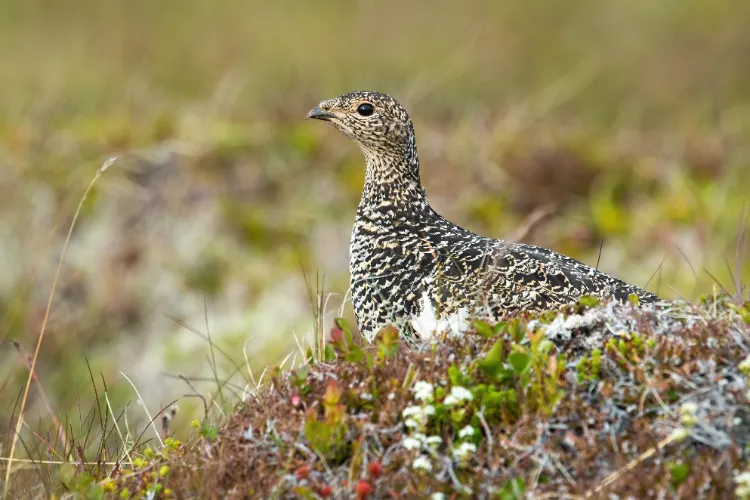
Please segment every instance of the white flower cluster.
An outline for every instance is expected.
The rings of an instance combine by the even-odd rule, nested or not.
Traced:
[[[412,463],[412,467],[417,470],[430,471],[432,470],[432,465],[428,457],[423,455],[419,455]]]
[[[434,435],[432,436],[427,436],[421,433],[412,433],[411,435],[403,439],[401,443],[403,446],[409,450],[423,450],[421,449],[434,450],[442,441],[442,437]]]
[[[436,435],[428,436],[424,433],[431,416],[435,414],[434,399],[435,388],[433,384],[423,381],[417,381],[412,388],[415,400],[421,401],[421,405],[415,405],[409,406],[402,411],[406,426],[411,432],[402,440],[401,445],[408,450],[419,453],[412,463],[412,468],[423,471],[431,471],[433,466],[429,456],[434,456],[438,447],[442,442],[442,438]],[[458,432],[458,440],[451,449],[452,457],[462,466],[466,464],[470,458],[477,450],[476,444],[470,442],[476,431],[471,425],[467,425]],[[467,389],[460,386],[454,386],[443,402],[444,406],[452,407],[455,411],[464,412],[465,409],[460,408],[465,402],[473,400],[473,394]]]
[[[415,398],[423,404],[406,407],[402,412],[406,425],[410,430],[410,435],[404,438],[400,444],[408,450],[420,453],[412,462],[412,469],[424,471],[432,471],[432,464],[430,458],[421,451],[425,451],[434,453],[435,449],[442,441],[441,436],[427,436],[423,433],[429,421],[429,417],[435,414],[435,407],[431,404],[434,400],[434,385],[424,381],[417,381],[412,388]]]
[[[471,437],[475,434],[475,430],[471,425],[467,425],[459,431],[459,438],[463,439],[464,438]]]
[[[477,449],[476,445],[470,441],[476,432],[474,427],[467,425],[458,432],[458,440],[467,440],[461,442],[455,443],[451,451],[454,459],[462,466],[465,466],[473,454],[476,453]]]
[[[423,430],[427,424],[430,416],[435,414],[435,409],[433,405],[425,405],[423,406],[409,406],[402,411],[402,415],[405,419],[405,425],[410,428],[419,430]]]
[[[412,389],[414,393],[414,397],[424,403],[432,403],[434,396],[434,386],[428,382],[422,381],[417,381]]]
[[[465,401],[471,401],[473,397],[472,393],[467,389],[463,387],[459,386],[454,386],[449,394],[443,402],[447,406],[457,406],[461,405]]]

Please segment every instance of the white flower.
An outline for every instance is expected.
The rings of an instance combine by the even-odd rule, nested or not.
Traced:
[[[413,450],[421,448],[421,444],[422,444],[420,440],[412,437],[408,437],[403,439],[401,443],[403,447],[404,447],[409,450]]]
[[[470,437],[474,435],[474,429],[471,425],[467,425],[459,431],[459,438],[461,438]]]
[[[476,447],[473,443],[463,442],[459,446],[452,449],[452,453],[455,458],[460,461],[466,460],[469,456],[477,451]]]
[[[407,418],[418,415],[421,415],[422,411],[422,407],[420,406],[407,406],[402,412],[402,417]]]
[[[681,423],[687,427],[691,427],[695,425],[698,421],[696,417],[696,414],[698,410],[698,406],[692,402],[686,402],[681,405],[680,409]]]
[[[445,500],[445,498],[446,498],[444,494],[440,492],[435,492],[437,493],[433,493],[430,497],[430,500]]]
[[[424,402],[429,403],[433,401],[434,388],[432,384],[424,381],[419,381],[414,384],[413,391],[416,399]]]
[[[750,355],[748,355],[743,361],[739,363],[738,368],[744,375],[750,376]]]
[[[417,470],[432,471],[432,465],[428,458],[423,455],[418,456],[412,463],[412,467]]]
[[[686,402],[681,405],[680,410],[681,415],[695,415],[698,409],[697,405],[693,402]]]
[[[445,398],[444,403],[446,405],[451,406],[459,404],[464,401],[470,401],[474,398],[471,392],[465,388],[460,386],[454,386],[451,390],[450,394]]]
[[[373,395],[365,392],[365,393],[360,394],[360,398],[366,401],[372,401],[373,399]]]
[[[431,405],[427,405],[423,406],[409,406],[402,411],[402,415],[405,419],[405,426],[413,428],[423,428],[427,423],[429,419],[429,416],[435,414],[435,408]]]
[[[684,439],[690,435],[690,433],[685,427],[680,427],[673,430],[670,434],[668,438],[671,441],[680,441]]]
[[[735,484],[736,486],[735,490],[735,494],[737,498],[745,500],[750,499],[750,472],[745,471],[739,474],[734,477]]]
[[[423,440],[425,445],[430,446],[436,446],[442,443],[442,439],[440,436],[434,435],[432,436],[427,437]]]

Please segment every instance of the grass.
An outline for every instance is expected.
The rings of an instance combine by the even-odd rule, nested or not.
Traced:
[[[309,5],[265,6],[233,1],[209,7],[199,2],[118,4],[76,0],[65,13],[42,2],[0,5],[0,43],[14,49],[0,61],[0,254],[5,265],[0,281],[0,454],[21,459],[96,462],[102,434],[110,457],[122,458],[151,419],[141,407],[142,399],[152,416],[165,408],[172,437],[190,443],[192,419],[211,412],[225,416],[268,366],[302,361],[293,332],[325,331],[335,315],[352,319],[346,302],[348,233],[362,183],[362,157],[345,138],[301,119],[313,103],[354,88],[372,88],[392,93],[408,107],[416,122],[425,181],[431,201],[449,218],[482,234],[513,237],[558,250],[664,295],[696,301],[718,282],[732,290],[750,279],[750,267],[742,251],[747,232],[747,110],[749,81],[742,69],[748,44],[741,2],[582,2],[573,7],[561,4],[430,3],[430,23],[421,4],[321,2]],[[311,330],[305,280],[299,267],[326,275],[326,289],[333,292]],[[90,191],[68,243],[68,231],[84,188],[105,159],[117,154],[120,160]],[[14,485],[57,485],[53,466]],[[58,256],[68,248],[57,279]],[[171,401],[183,397],[174,416]],[[48,309],[52,281],[58,286]],[[35,355],[40,330],[47,332]],[[121,372],[133,381],[140,399]]]

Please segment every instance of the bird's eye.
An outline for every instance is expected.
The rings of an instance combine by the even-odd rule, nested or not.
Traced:
[[[374,110],[374,108],[372,104],[368,103],[363,103],[358,106],[357,111],[361,116],[369,116],[373,114]]]

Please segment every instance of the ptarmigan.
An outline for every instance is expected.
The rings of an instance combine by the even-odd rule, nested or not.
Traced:
[[[468,318],[490,316],[495,318],[521,311],[545,311],[576,302],[582,295],[592,295],[603,300],[626,300],[634,293],[642,304],[660,301],[657,296],[599,271],[573,259],[544,248],[483,237],[450,222],[436,212],[428,202],[420,180],[419,163],[413,124],[404,108],[392,97],[377,92],[356,91],[322,102],[308,113],[307,117],[329,122],[358,145],[366,158],[365,183],[351,236],[350,263],[352,301],[359,329],[371,341],[379,330],[390,323],[400,329],[402,337],[410,341],[429,335],[429,325],[441,325],[454,332],[466,327]]]

